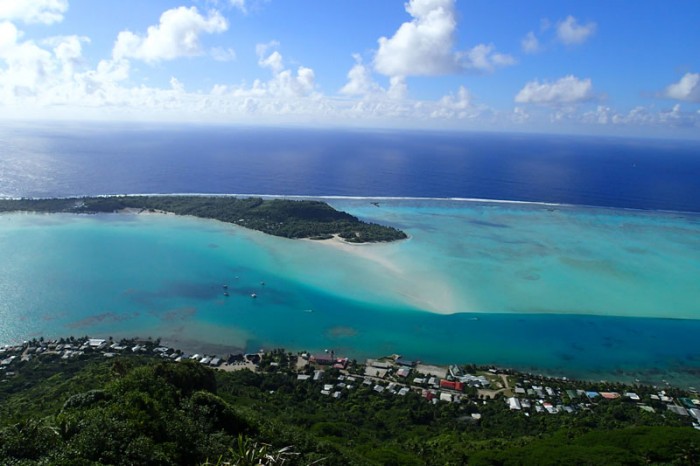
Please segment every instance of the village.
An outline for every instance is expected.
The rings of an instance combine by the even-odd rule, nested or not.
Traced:
[[[678,416],[700,431],[700,397],[695,389],[683,390],[669,386],[662,387],[642,384],[628,385],[611,382],[585,382],[520,373],[512,370],[486,367],[452,365],[447,367],[406,360],[398,355],[375,359],[368,359],[362,363],[335,354],[332,350],[317,354],[302,352],[294,354],[279,349],[248,354],[231,354],[227,356],[196,354],[189,355],[179,350],[161,345],[159,340],[113,340],[112,339],[72,338],[47,341],[40,339],[16,345],[0,347],[0,383],[6,383],[21,372],[29,362],[37,358],[47,362],[95,357],[114,358],[120,355],[144,355],[171,360],[175,362],[194,361],[217,370],[229,371],[248,370],[265,373],[274,372],[286,372],[300,383],[317,384],[319,393],[333,400],[347,396],[353,390],[368,390],[378,396],[405,396],[412,392],[418,394],[430,404],[446,403],[473,404],[476,408],[470,415],[473,423],[482,419],[477,407],[492,403],[505,403],[510,410],[527,416],[569,414],[589,410],[602,403],[615,402],[632,403],[641,410],[662,415]]]

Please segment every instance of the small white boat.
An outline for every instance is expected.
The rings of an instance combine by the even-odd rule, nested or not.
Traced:
[[[256,293],[251,293],[251,298],[257,298],[257,297]]]

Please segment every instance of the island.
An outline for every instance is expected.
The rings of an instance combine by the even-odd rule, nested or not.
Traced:
[[[365,222],[352,215],[335,209],[325,202],[310,200],[264,199],[257,197],[209,196],[175,195],[164,196],[146,195],[142,196],[109,196],[37,199],[0,199],[0,212],[24,211],[46,213],[105,213],[132,210],[169,213],[222,221],[276,236],[291,238],[305,238],[323,240],[338,237],[349,243],[389,242],[407,238],[406,234],[397,228]]]

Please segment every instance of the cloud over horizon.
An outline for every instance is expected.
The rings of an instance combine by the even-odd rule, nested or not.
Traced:
[[[493,45],[479,44],[467,51],[456,51],[454,46],[457,23],[454,0],[410,0],[405,6],[406,11],[413,19],[402,24],[390,38],[382,37],[378,39],[379,47],[374,56],[374,68],[377,72],[386,76],[433,76],[457,73],[464,71],[492,71],[497,67],[512,65],[516,62],[512,56],[496,52]]]
[[[700,73],[686,72],[675,82],[668,80],[669,66],[660,68],[653,84],[629,86],[629,96],[624,96],[612,70],[603,70],[575,61],[573,46],[587,43],[591,49],[602,46],[589,39],[597,32],[596,22],[581,23],[576,17],[601,17],[577,11],[559,21],[541,20],[540,28],[509,31],[510,45],[521,49],[518,59],[497,50],[491,39],[503,42],[503,34],[468,40],[475,26],[460,26],[470,12],[455,0],[409,0],[401,7],[380,6],[407,17],[379,26],[385,37],[374,28],[361,39],[340,44],[330,42],[333,30],[322,35],[298,34],[299,28],[279,29],[279,17],[274,19],[275,30],[255,30],[252,36],[241,35],[248,25],[258,21],[274,1],[198,0],[198,7],[146,8],[134,30],[116,22],[106,35],[94,28],[77,35],[73,15],[86,9],[74,1],[70,10],[67,0],[0,1],[0,116],[7,118],[142,119],[161,120],[332,125],[336,124],[465,129],[513,130],[597,127],[700,128]],[[329,41],[324,56],[316,49],[320,36]],[[100,0],[113,9],[124,8],[112,0]],[[284,11],[286,22],[297,11],[290,7]],[[298,25],[313,22],[300,13]],[[666,98],[683,103],[663,107]],[[536,77],[546,68],[549,80]],[[344,57],[351,57],[347,69],[343,69]],[[194,67],[187,60],[198,56]],[[508,72],[492,73],[509,66]],[[548,11],[534,17],[546,18]],[[698,69],[691,63],[684,68]]]
[[[668,86],[665,91],[665,96],[669,98],[683,101],[699,103],[700,101],[700,73],[686,73],[679,81]]]
[[[168,10],[162,14],[158,25],[149,27],[145,36],[141,36],[127,30],[119,33],[113,49],[113,57],[118,60],[122,58],[132,58],[151,63],[185,57],[190,57],[203,54],[200,42],[200,34],[209,34],[220,33],[228,30],[228,22],[217,10],[210,11],[208,17],[202,16],[195,6],[189,8],[185,7],[180,7]]]
[[[585,101],[592,99],[592,84],[591,79],[580,79],[572,75],[570,75],[553,82],[533,80],[527,83],[518,93],[515,98],[515,102],[520,103],[528,103],[548,105],[571,104]]]

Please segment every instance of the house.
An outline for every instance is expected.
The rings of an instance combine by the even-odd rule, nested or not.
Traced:
[[[341,369],[339,370],[345,369],[348,363],[348,358],[336,358],[332,366],[336,369]]]
[[[106,346],[106,340],[102,339],[89,339],[88,341],[88,345],[90,348],[97,349],[101,349]]]
[[[442,388],[454,390],[458,391],[462,391],[464,386],[465,385],[461,382],[457,381],[449,381],[443,378],[440,382],[440,387]]]
[[[514,397],[511,397],[507,399],[507,401],[510,410],[521,410],[521,405],[519,399]]]
[[[408,376],[410,372],[410,369],[406,367],[401,367],[403,368],[398,369],[396,375],[397,373],[397,376],[404,378]]]
[[[387,362],[372,360],[370,364],[368,364],[372,367],[380,369],[389,369],[391,366],[391,364]]]
[[[688,416],[689,414],[688,410],[680,406],[674,405],[668,405],[667,409],[672,412],[678,415],[684,416]]]
[[[696,408],[690,408],[689,410],[688,408],[688,413],[693,417],[699,421],[700,421],[700,409]]]
[[[315,362],[316,364],[323,365],[332,365],[335,363],[335,359],[332,355],[326,354],[317,354],[319,355],[314,355],[310,357],[311,362]]]

